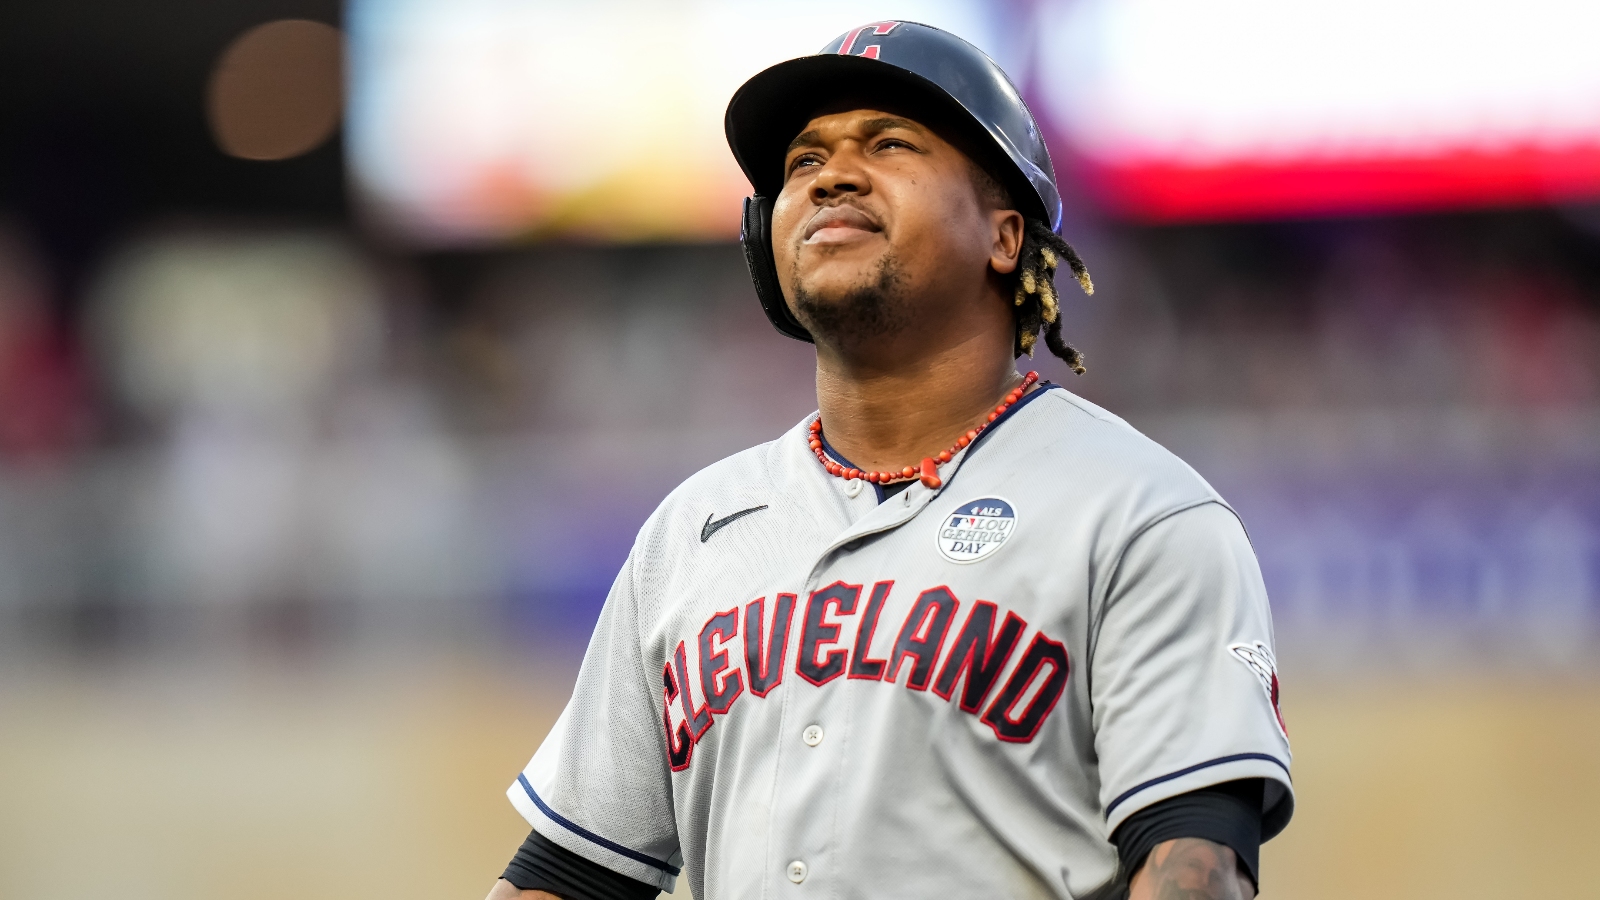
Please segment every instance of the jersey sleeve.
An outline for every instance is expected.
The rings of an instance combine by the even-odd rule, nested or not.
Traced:
[[[661,716],[652,681],[643,663],[632,556],[608,596],[585,655],[571,699],[534,756],[506,793],[513,804],[538,833],[561,847],[620,874],[672,892],[681,865]]]
[[[1090,654],[1090,690],[1101,779],[1101,799],[1110,831],[1139,809],[1192,790],[1239,779],[1264,778],[1262,841],[1276,835],[1287,823],[1293,808],[1289,745],[1278,706],[1278,685],[1271,618],[1260,569],[1241,523],[1222,503],[1208,502],[1167,515],[1130,540],[1108,583]]]

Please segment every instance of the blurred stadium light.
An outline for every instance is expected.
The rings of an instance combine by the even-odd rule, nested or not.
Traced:
[[[956,0],[866,3],[831,0],[803,5],[717,0],[664,4],[639,0],[600,0],[583,4],[505,0],[354,0],[349,9],[351,60],[350,158],[357,193],[374,224],[424,245],[470,244],[529,235],[568,234],[610,239],[704,239],[736,236],[738,201],[749,190],[723,139],[722,117],[728,98],[745,78],[767,65],[815,51],[851,24],[897,16],[949,28],[971,39],[1002,62],[1020,64],[1022,31],[1002,21],[1003,6]]]
[[[1588,0],[1525,0],[1516,4],[1441,0],[1353,0],[1277,3],[1270,0],[1083,0],[1039,4],[1034,97],[1059,126],[1062,147],[1079,157],[1080,175],[1092,193],[1114,213],[1148,221],[1188,221],[1536,203],[1600,197],[1600,6]]]
[[[157,420],[190,413],[272,421],[307,416],[343,374],[347,378],[374,366],[382,337],[375,277],[339,238],[317,233],[179,233],[149,237],[124,249],[107,267],[95,296],[91,322],[107,368],[126,400]]]
[[[352,159],[357,185],[376,221],[425,244],[471,242],[530,234],[575,234],[608,238],[706,238],[733,234],[732,207],[746,187],[721,141],[721,106],[744,76],[774,61],[815,50],[845,22],[898,17],[952,27],[1000,60],[1056,129],[1058,161],[1108,213],[1145,221],[1187,221],[1532,203],[1600,197],[1600,59],[1590,40],[1600,29],[1600,7],[1577,0],[1528,0],[1511,15],[1503,4],[1455,4],[1439,0],[1369,0],[1283,4],[1252,0],[1196,4],[1167,0],[1042,0],[1039,4],[943,2],[811,5],[699,2],[668,7],[629,0],[590,4],[357,0],[350,13],[354,46]]]
[[[323,23],[306,20],[280,20],[256,26],[242,34],[224,50],[210,76],[207,99],[208,118],[219,148],[232,156],[256,160],[282,160],[309,152],[327,140],[338,126],[343,103],[343,35],[336,29]]]

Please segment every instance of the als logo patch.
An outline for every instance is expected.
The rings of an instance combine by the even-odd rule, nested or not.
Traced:
[[[966,502],[944,517],[936,537],[939,552],[946,558],[956,563],[972,563],[993,555],[1008,541],[1016,529],[1017,518],[1013,507],[1005,500],[991,497]]]
[[[1287,730],[1280,708],[1280,685],[1276,669],[1275,655],[1264,642],[1256,641],[1252,643],[1237,643],[1230,645],[1228,649],[1234,657],[1243,663],[1257,676],[1271,704],[1280,731],[1287,737]]]

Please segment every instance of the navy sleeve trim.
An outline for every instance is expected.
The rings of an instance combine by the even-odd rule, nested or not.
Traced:
[[[524,774],[519,773],[518,780],[529,797],[541,812],[553,821],[576,835],[597,845],[620,855],[675,876],[680,875],[680,869],[662,861],[604,838],[563,817],[550,808],[534,790]]]
[[[1256,753],[1242,753],[1222,757],[1199,763],[1174,772],[1151,779],[1125,791],[1108,804],[1105,813],[1107,819],[1117,807],[1133,796],[1147,789],[1209,767],[1247,760],[1261,760],[1273,763],[1289,775],[1289,766],[1270,754]]]
[[[521,891],[542,891],[565,900],[655,900],[661,892],[658,887],[612,871],[555,843],[535,829],[531,831],[501,877]]]

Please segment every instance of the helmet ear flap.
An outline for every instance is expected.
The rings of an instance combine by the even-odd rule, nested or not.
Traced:
[[[788,308],[779,285],[771,238],[772,201],[763,195],[756,194],[744,199],[740,239],[746,262],[760,303],[769,320],[780,333],[797,340],[812,342],[812,338],[794,317]]]

